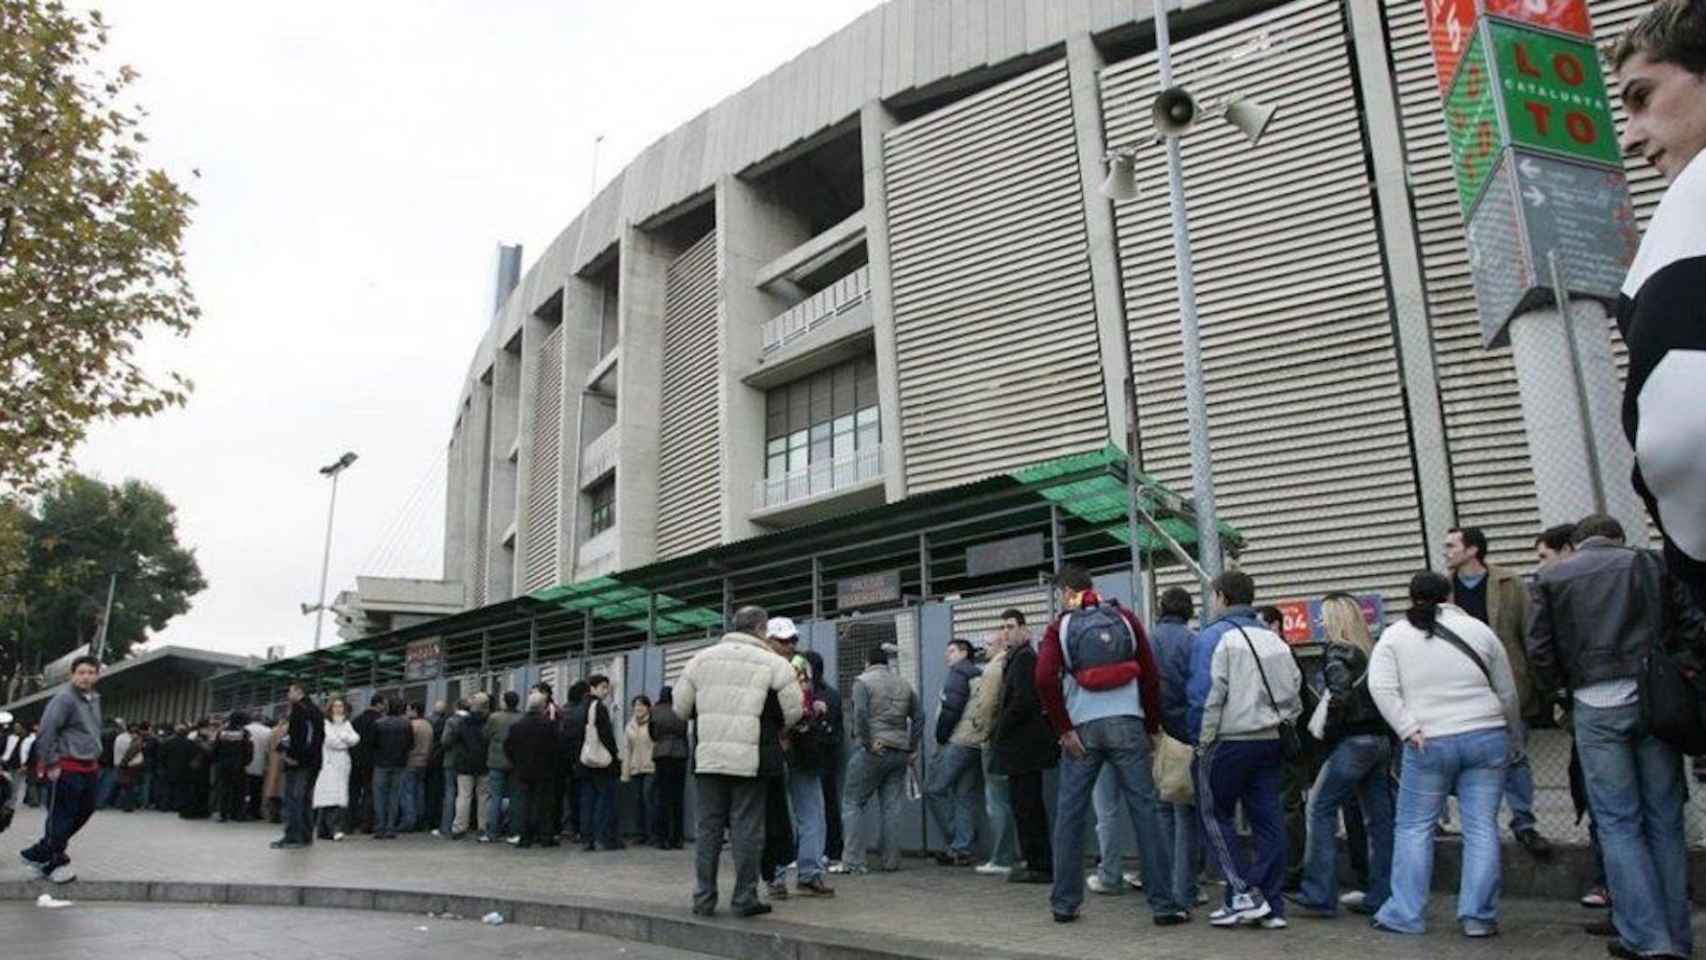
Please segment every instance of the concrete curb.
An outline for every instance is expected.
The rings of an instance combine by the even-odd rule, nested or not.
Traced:
[[[581,932],[741,960],[1045,960],[1047,955],[807,925],[772,919],[740,920],[728,916],[724,907],[716,918],[693,917],[684,907],[678,914],[595,900],[536,901],[374,888],[273,884],[95,880],[57,886],[41,881],[0,881],[0,900],[33,900],[42,892],[82,902],[134,902],[354,909],[413,914],[448,913],[474,920],[496,910],[510,923]]]

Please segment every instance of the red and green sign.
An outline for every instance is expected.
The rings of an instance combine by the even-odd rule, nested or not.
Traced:
[[[1490,36],[1509,135],[1515,144],[1612,165],[1620,163],[1620,152],[1606,87],[1593,44],[1497,21],[1488,21],[1486,34]]]
[[[1587,0],[1482,0],[1484,14],[1491,16],[1583,37],[1592,37],[1592,29]]]
[[[1445,116],[1462,207],[1467,217],[1488,177],[1497,163],[1504,141],[1496,108],[1493,77],[1489,73],[1483,38],[1478,32],[1473,37],[1445,102]]]
[[[1448,90],[1457,69],[1471,42],[1477,17],[1475,0],[1425,0],[1430,38],[1439,83],[1442,95]]]

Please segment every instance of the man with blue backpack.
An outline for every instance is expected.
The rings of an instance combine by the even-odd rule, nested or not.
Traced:
[[[1035,674],[1038,697],[1063,749],[1053,839],[1055,873],[1050,905],[1057,923],[1076,921],[1084,895],[1083,863],[1086,819],[1096,779],[1105,765],[1113,767],[1119,794],[1133,821],[1147,897],[1156,926],[1188,923],[1191,914],[1175,893],[1171,879],[1171,845],[1161,836],[1153,776],[1151,739],[1160,729],[1162,711],[1159,667],[1143,628],[1130,612],[1096,594],[1090,573],[1079,566],[1066,566],[1057,577],[1064,613],[1047,629],[1040,646]]]

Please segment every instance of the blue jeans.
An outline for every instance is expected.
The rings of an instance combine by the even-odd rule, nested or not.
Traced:
[[[595,841],[606,849],[616,849],[620,844],[617,813],[618,778],[613,770],[608,773],[590,773],[580,780],[583,786],[582,827],[587,846],[592,846]]]
[[[1507,766],[1504,787],[1504,798],[1511,811],[1509,826],[1513,833],[1534,829],[1536,825],[1534,810],[1535,787],[1532,769],[1525,751],[1519,759]]]
[[[1204,863],[1204,850],[1202,840],[1202,825],[1196,805],[1163,803],[1157,806],[1163,841],[1172,837],[1173,886],[1175,895],[1181,904],[1194,905],[1201,893],[1199,879]]]
[[[1103,768],[1096,781],[1092,793],[1092,805],[1096,819],[1096,833],[1098,845],[1098,875],[1105,889],[1120,893],[1124,892],[1123,871],[1123,856],[1131,831],[1123,821],[1118,777],[1110,766]]]
[[[71,863],[67,853],[70,840],[87,822],[95,811],[99,779],[96,774],[62,771],[58,781],[50,781],[45,785],[48,807],[43,836],[37,843],[21,852],[24,858],[47,870]]]
[[[375,767],[373,774],[374,834],[391,834],[396,832],[398,825],[403,768]]]
[[[1337,914],[1339,890],[1337,833],[1340,807],[1354,794],[1363,814],[1368,850],[1368,883],[1364,902],[1368,910],[1378,910],[1390,893],[1394,806],[1390,783],[1391,740],[1383,735],[1360,735],[1346,738],[1337,744],[1321,768],[1309,800],[1307,847],[1299,905]]]
[[[1394,832],[1390,895],[1375,917],[1380,923],[1398,932],[1419,934],[1425,932],[1424,917],[1432,872],[1435,832],[1448,795],[1457,793],[1462,823],[1463,855],[1457,915],[1460,921],[1497,922],[1497,902],[1501,886],[1498,812],[1504,788],[1508,738],[1503,727],[1429,739],[1422,751],[1405,744]]]
[[[1253,892],[1266,899],[1274,916],[1284,917],[1285,901],[1283,895],[1287,851],[1286,828],[1281,792],[1286,762],[1277,739],[1212,742],[1199,754],[1194,779],[1209,852],[1214,857],[1226,881],[1223,902],[1230,907],[1233,896]],[[1254,852],[1252,863],[1244,864],[1235,815],[1241,805],[1251,830]]]
[[[283,775],[282,801],[284,828],[283,840],[288,843],[307,844],[312,840],[312,828],[309,805],[309,788],[313,771],[299,767],[285,769]]]
[[[869,846],[865,830],[866,808],[874,797],[880,810],[878,845],[882,870],[896,870],[900,864],[900,824],[902,809],[901,802],[909,755],[899,749],[887,749],[877,754],[856,745],[847,764],[843,801],[843,821],[845,833],[844,863],[857,868],[865,865]]]
[[[950,854],[970,856],[974,840],[976,792],[975,771],[981,767],[980,749],[951,744],[939,747],[930,765],[925,792],[925,800],[930,814],[947,838],[947,850]]]
[[[486,775],[486,790],[489,800],[482,816],[482,834],[488,841],[502,839],[508,835],[504,832],[505,822],[505,807],[513,805],[513,794],[508,770],[490,769]]]
[[[112,806],[118,786],[118,781],[116,768],[102,766],[98,772],[96,802],[98,808],[107,808]]]
[[[1105,764],[1112,767],[1135,832],[1147,899],[1154,914],[1184,911],[1167,880],[1172,874],[1171,843],[1163,843],[1157,812],[1150,743],[1141,719],[1130,715],[1093,720],[1076,728],[1087,754],[1081,760],[1064,753],[1061,759],[1053,841],[1055,871],[1050,905],[1056,914],[1075,915],[1084,898],[1083,854],[1085,821],[1096,779]]]
[[[996,756],[993,749],[981,750],[983,762],[985,804],[992,835],[989,863],[1008,868],[1014,864],[1017,842],[1017,833],[1011,801],[1008,775],[990,770]]]
[[[821,879],[823,870],[822,861],[826,836],[826,826],[821,778],[816,771],[790,771],[787,775],[787,788],[796,843],[796,864],[797,882],[804,884]]]
[[[452,766],[446,765],[443,770],[444,783],[442,809],[440,813],[439,831],[442,837],[449,838],[453,831],[457,793],[457,775],[455,770]]]
[[[400,812],[397,829],[406,832],[415,830],[424,814],[424,768],[403,768],[400,789]]]
[[[1693,954],[1687,886],[1688,873],[1683,811],[1685,799],[1682,758],[1672,747],[1647,733],[1641,723],[1639,705],[1602,709],[1576,703],[1573,711],[1577,747],[1594,823],[1600,839],[1613,906],[1613,920],[1624,942],[1638,953]]]

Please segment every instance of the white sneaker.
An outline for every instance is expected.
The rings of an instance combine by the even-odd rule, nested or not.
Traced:
[[[1118,886],[1105,885],[1098,873],[1092,873],[1086,876],[1086,886],[1091,892],[1104,895],[1117,895],[1123,892]]]
[[[519,846],[520,841],[520,837],[508,837],[505,842],[509,845],[514,846]]]
[[[1364,905],[1366,896],[1365,891],[1350,891],[1341,895],[1339,899],[1340,905],[1350,909],[1356,909],[1360,908]]]
[[[1012,868],[1008,866],[999,865],[992,862],[986,862],[975,867],[975,873],[982,875],[998,875],[1005,876],[1011,874]]]
[[[1286,929],[1288,925],[1287,921],[1284,917],[1269,916],[1259,920],[1259,925],[1264,929],[1274,930],[1279,929]]]
[[[1138,890],[1143,890],[1143,882],[1139,871],[1127,871],[1122,874],[1122,878],[1126,884],[1133,889]]]
[[[55,884],[66,884],[75,881],[77,878],[75,873],[69,865],[63,865],[54,868],[44,876],[48,881]]]
[[[332,841],[342,842],[346,837],[346,833],[339,831],[333,834]]]
[[[1234,895],[1229,906],[1224,906],[1210,913],[1211,926],[1230,927],[1258,921],[1268,916],[1271,912],[1271,906],[1258,894],[1246,893]]]
[[[441,831],[436,828],[431,831],[431,836],[437,838],[442,836]]]

